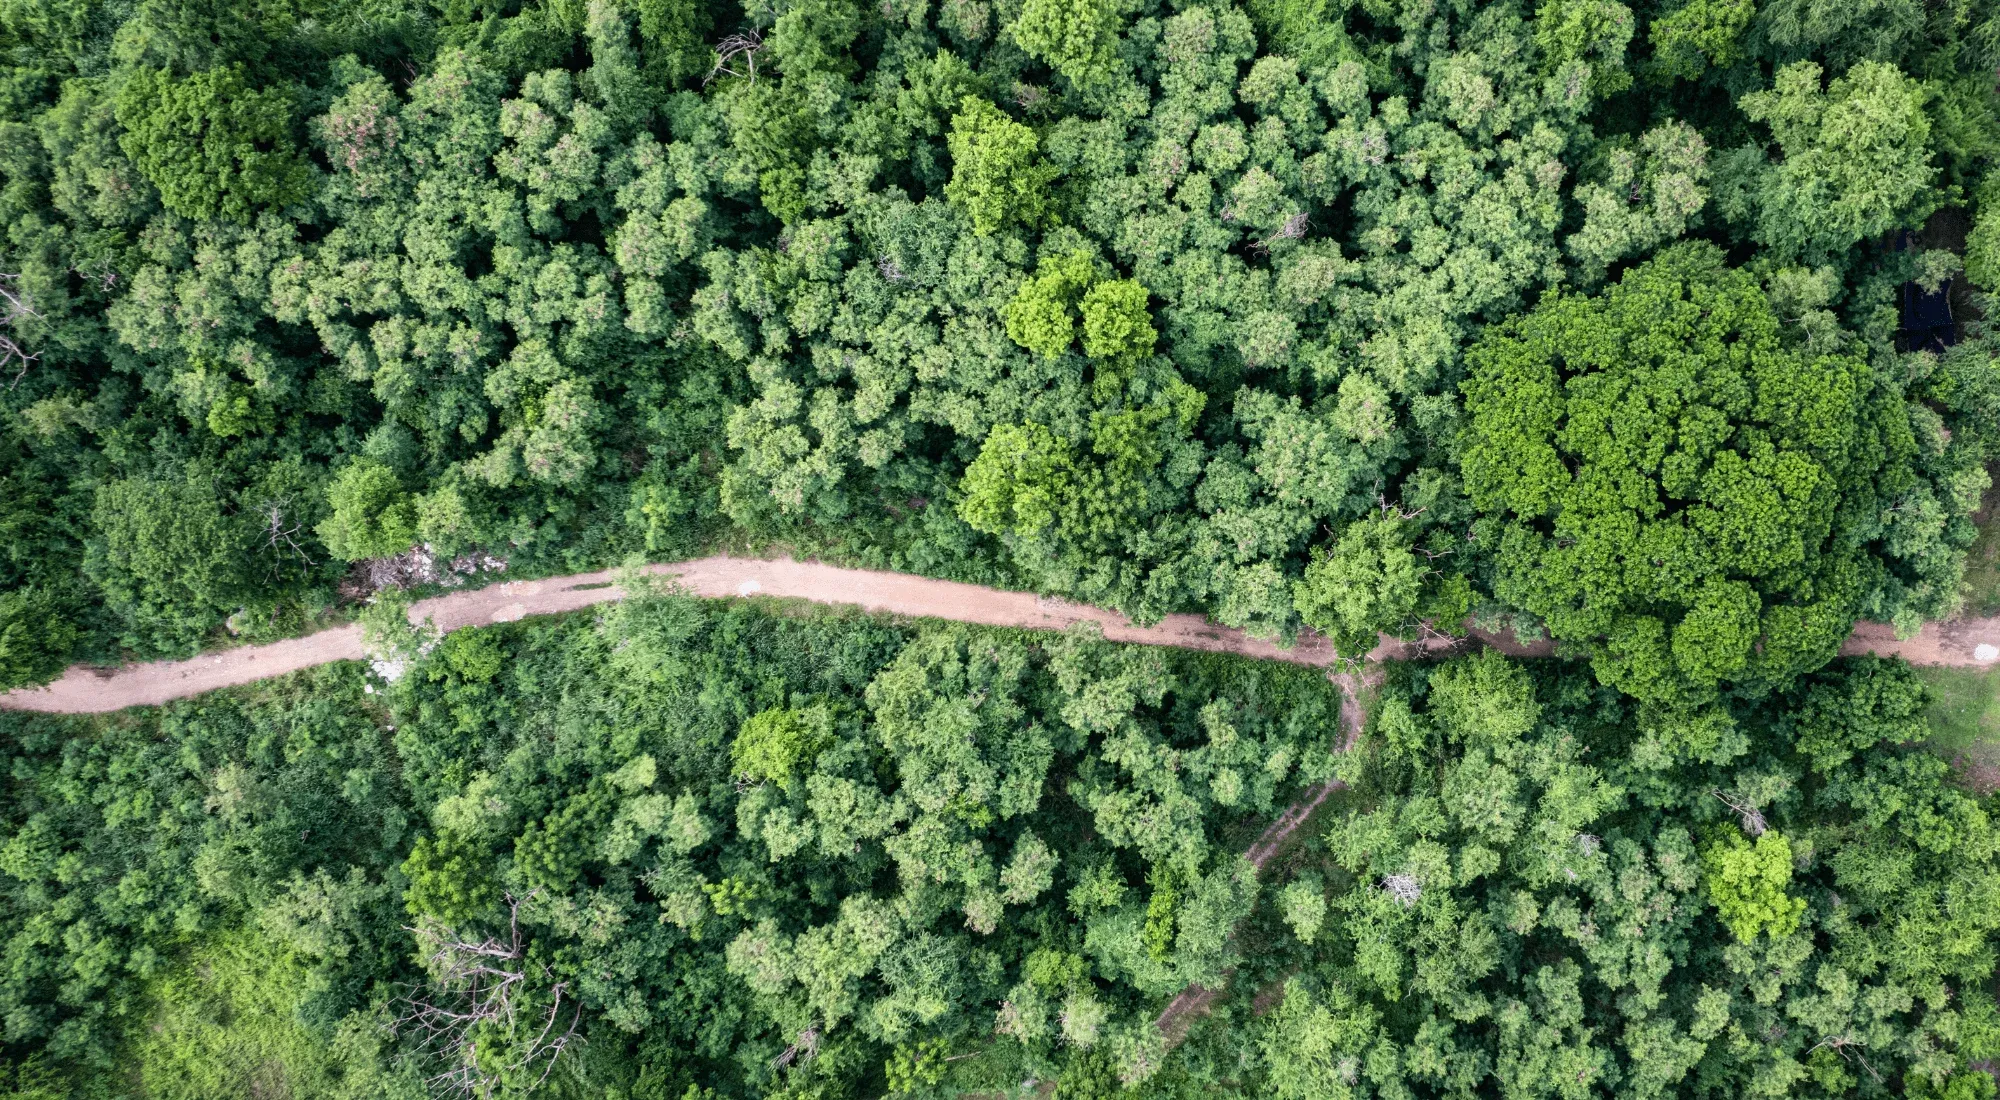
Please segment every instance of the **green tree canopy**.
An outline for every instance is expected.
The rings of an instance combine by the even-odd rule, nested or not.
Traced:
[[[985,98],[966,96],[953,117],[948,143],[953,162],[953,176],[945,187],[946,198],[966,211],[976,233],[988,236],[1008,224],[1035,226],[1051,208],[1049,188],[1059,171],[1037,157],[1039,142],[1033,130],[1009,118]]]
[[[327,492],[332,514],[318,526],[318,535],[333,555],[351,561],[392,556],[409,549],[417,539],[417,507],[405,491],[396,472],[381,461],[361,457],[339,470]]]
[[[262,209],[286,206],[306,196],[310,183],[309,173],[293,144],[294,96],[285,86],[254,87],[241,64],[230,64],[180,79],[160,70],[140,69],[130,75],[118,93],[116,112],[124,152],[158,190],[167,208],[187,218],[247,221]]]
[[[1649,700],[1698,700],[1731,683],[1762,690],[1831,659],[1856,614],[1866,569],[1852,527],[1858,503],[1873,499],[1878,482],[1900,476],[1902,403],[1859,359],[1797,347],[1784,337],[1768,299],[1748,274],[1727,267],[1714,247],[1688,244],[1639,267],[1598,296],[1561,295],[1489,335],[1472,353],[1465,391],[1470,423],[1463,456],[1467,489],[1483,514],[1496,564],[1495,594],[1542,617],[1556,638],[1586,645],[1604,681]]]
[[[1934,90],[1889,64],[1867,60],[1823,85],[1823,70],[1817,63],[1801,62],[1779,69],[1772,89],[1745,94],[1739,104],[1747,117],[1768,127],[1782,158],[1767,164],[1761,150],[1749,146],[1733,151],[1729,164],[1730,186],[1739,193],[1723,205],[1730,218],[1751,221],[1753,239],[1783,255],[1819,259],[1894,228],[1914,225],[1940,204],[1931,187],[1938,174],[1932,160],[1931,122],[1924,108]]]

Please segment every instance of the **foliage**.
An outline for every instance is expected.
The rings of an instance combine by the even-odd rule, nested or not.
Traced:
[[[1057,173],[1049,166],[1036,160],[1039,142],[1033,130],[1009,119],[987,100],[967,95],[953,118],[948,144],[954,164],[953,175],[944,192],[949,200],[964,209],[976,234],[989,235],[1010,222],[1033,226],[1045,216],[1050,201],[1046,189]]]
[[[1461,577],[1449,576],[1428,566],[1443,555],[1413,545],[1418,530],[1398,513],[1387,511],[1349,527],[1326,555],[1311,562],[1294,588],[1294,602],[1303,621],[1330,638],[1342,655],[1359,656],[1373,649],[1379,633],[1410,635],[1427,620],[1449,629],[1469,614],[1469,591]]]
[[[1078,84],[1090,84],[1103,78],[1114,57],[1115,36],[1110,12],[1104,0],[1025,0],[1010,30],[1022,50]]]
[[[1918,450],[1896,388],[1849,354],[1787,339],[1765,292],[1711,247],[1688,244],[1632,270],[1599,297],[1558,296],[1494,332],[1473,352],[1466,392],[1471,421],[1463,459],[1467,485],[1496,546],[1495,593],[1540,615],[1557,638],[1588,644],[1603,681],[1642,698],[1671,703],[1701,702],[1726,683],[1763,691],[1830,660],[1849,630],[1870,571],[1895,562],[1903,545],[1879,522],[1885,506],[1920,482]],[[1953,593],[1934,590],[1931,614],[1942,612]]]
[[[103,541],[92,545],[86,566],[102,586],[109,609],[122,618],[127,642],[141,648],[192,648],[218,613],[235,608],[251,580],[247,562],[250,533],[236,518],[226,514],[213,479],[200,469],[190,469],[180,476],[159,479],[137,478],[107,483],[97,490],[93,519]]]
[[[1282,641],[1316,628],[1346,654],[1479,621],[1542,625],[1599,678],[1478,661],[1412,671],[1384,698],[1373,756],[1315,864],[1252,873],[1232,854],[1300,785],[1332,774],[1332,688],[1309,674],[1055,639],[635,602],[604,620],[419,637],[394,592],[368,593],[403,676],[361,692],[356,668],[100,722],[7,718],[0,1086],[25,1095],[277,1091],[261,1066],[286,1062],[296,1091],[401,1096],[417,1071],[406,990],[439,987],[403,925],[505,942],[527,1013],[476,1035],[501,1089],[519,1090],[547,1059],[522,1020],[578,1020],[584,1038],[542,1087],[581,1096],[954,1094],[1053,1080],[1060,1095],[1977,1094],[1967,1063],[1998,1054],[1983,993],[1991,852],[1981,811],[1897,742],[1924,738],[1922,696],[1900,672],[1826,665],[1860,616],[1910,631],[1957,610],[2000,407],[1995,338],[1954,285],[1964,339],[1940,355],[1898,337],[1900,286],[1995,282],[2000,16],[1970,0],[1552,0],[1511,4],[1369,0],[889,2],[173,3],[0,5],[0,686],[50,679],[67,663],[188,653],[221,633],[295,633],[407,550],[503,559],[515,577],[754,545],[1088,601],[1145,621],[1184,611]],[[1231,973],[1287,995],[1262,1018],[1228,1007],[1171,1056],[1150,1020],[1173,991]]]
[[[1523,1095],[1709,1096],[1876,1095],[1900,1078],[1912,1091],[1971,1088],[1965,1062],[1990,1049],[1990,996],[1992,912],[1971,901],[2000,886],[1993,824],[1977,800],[1950,784],[1944,762],[1900,744],[1907,727],[1869,700],[1922,700],[1923,690],[1908,669],[1868,661],[1812,676],[1792,693],[1726,712],[1736,747],[1706,760],[1666,753],[1646,708],[1592,683],[1580,668],[1542,664],[1530,673],[1491,654],[1431,668],[1401,668],[1384,696],[1383,720],[1398,711],[1423,734],[1374,754],[1359,782],[1369,801],[1327,829],[1321,866],[1339,885],[1305,964],[1289,978],[1281,1007],[1253,1023],[1267,1096],[1358,1096],[1508,1089]],[[1796,752],[1789,717],[1803,710],[1844,716],[1856,747],[1849,757]],[[1463,689],[1477,680],[1479,709],[1465,710]]]
[[[1966,281],[1990,282],[1999,23],[1977,3],[1680,0],[1406,4],[1377,0],[1050,0],[808,1],[736,8],[686,0],[338,5],[260,2],[21,8],[0,25],[0,470],[0,623],[44,623],[0,659],[8,684],[46,677],[61,663],[180,653],[224,624],[256,637],[294,632],[390,569],[349,570],[423,543],[438,560],[503,558],[515,578],[754,546],[1074,598],[1145,620],[1185,611],[1281,640],[1308,628],[1451,632],[1465,609],[1524,621],[1538,614],[1498,587],[1500,546],[1478,535],[1464,461],[1468,357],[1493,331],[1552,295],[1587,294],[1693,238],[1719,246],[1772,299],[1782,342],[1865,365],[1864,435],[1905,415],[1916,450],[1853,532],[1883,564],[1841,581],[1851,612],[1910,629],[1951,609],[1996,410],[1992,336],[1980,325],[1942,362],[1898,343],[1895,285],[1945,275],[1943,254],[1896,251],[1895,231],[1967,217]],[[207,480],[217,551],[170,567],[121,551],[125,487]],[[1394,508],[1426,577],[1422,598],[1333,612],[1325,562],[1354,563],[1383,508]]]
[[[407,494],[403,493],[396,472],[378,461],[362,458],[340,469],[328,491],[331,515],[316,531],[332,555],[350,560],[393,556],[409,548],[417,538],[417,509]]]
[[[1813,62],[1800,62],[1778,70],[1773,88],[1743,96],[1740,106],[1749,120],[1767,125],[1783,155],[1778,164],[1752,167],[1757,151],[1750,146],[1732,152],[1730,166],[1739,176],[1732,182],[1746,190],[1744,198],[1723,208],[1732,219],[1754,216],[1753,239],[1784,257],[1803,255],[1816,259],[1893,228],[1917,224],[1936,204],[1929,189],[1936,175],[1931,163],[1931,123],[1923,108],[1932,91],[1890,65],[1864,61],[1822,88],[1822,68]]]
[[[1761,831],[1752,844],[1737,832],[1725,832],[1724,838],[1706,847],[1701,854],[1704,884],[1721,920],[1740,941],[1751,942],[1763,931],[1777,940],[1795,933],[1807,902],[1784,892],[1792,876],[1793,849],[1786,837],[1773,830]]]
[[[187,219],[246,221],[264,208],[283,207],[306,196],[309,183],[308,171],[292,144],[293,96],[283,87],[252,88],[241,65],[228,65],[176,80],[170,73],[141,67],[129,76],[117,94],[116,117],[125,154],[159,193],[163,206]]]
[[[418,1097],[459,1064],[429,1055],[440,1013],[472,1014],[476,1078],[497,1095],[951,1095],[1053,1080],[1058,1095],[1326,1096],[1489,1087],[1560,1093],[1579,1071],[1609,1095],[1871,1094],[1868,1071],[1952,1096],[1995,1041],[1989,1000],[2000,834],[1939,760],[1920,751],[1927,691],[1908,668],[1869,661],[1820,671],[1761,701],[1725,701],[1697,720],[1618,695],[1577,664],[1482,657],[1394,669],[1365,744],[1338,766],[1353,785],[1262,872],[1235,855],[1266,819],[1334,772],[1339,693],[1316,670],[1094,640],[694,601],[644,592],[604,614],[459,631],[419,654],[392,684],[345,664],[260,687],[97,720],[0,714],[10,757],[0,819],[0,924],[11,964],[0,980],[10,1087],[109,1097],[135,1072],[150,1095],[218,1096],[289,1087],[296,1095]],[[1174,1050],[1154,1025],[1161,1006],[1191,982],[1258,1000],[1260,1016],[1223,1004]]]

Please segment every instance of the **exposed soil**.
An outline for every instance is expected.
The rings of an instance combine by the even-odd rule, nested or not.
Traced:
[[[1345,788],[1345,784],[1337,779],[1324,783],[1283,811],[1243,854],[1260,872],[1282,847],[1285,841],[1307,822],[1332,794]],[[1351,749],[1359,740],[1367,719],[1362,697],[1366,691],[1378,686],[1383,678],[1380,665],[1372,665],[1359,672],[1350,667],[1329,675],[1343,695],[1340,719],[1343,732],[1342,752]],[[1183,1040],[1195,1020],[1209,1011],[1225,991],[1193,984],[1180,992],[1155,1021],[1170,1048]],[[1255,1009],[1260,1016],[1270,1006]],[[1282,985],[1276,995],[1282,998]],[[1260,1002],[1268,991],[1259,994]]]
[[[1384,639],[1361,666],[1340,661],[1324,638],[1308,633],[1289,649],[1191,615],[1171,615],[1155,626],[1138,627],[1117,613],[1052,598],[914,576],[786,560],[757,560],[719,556],[648,567],[647,573],[675,576],[680,586],[702,598],[771,596],[859,606],[870,611],[1005,627],[1060,630],[1082,622],[1095,623],[1109,641],[1169,646],[1333,668],[1329,678],[1341,689],[1344,749],[1357,743],[1366,720],[1361,696],[1381,681],[1380,661],[1443,653],[1470,643],[1436,636],[1415,643]],[[360,627],[349,624],[296,639],[233,649],[180,661],[149,662],[111,670],[76,666],[47,687],[0,694],[0,708],[57,713],[103,713],[182,698],[328,663],[365,658]],[[419,601],[410,611],[414,624],[428,620],[440,631],[576,610],[624,597],[613,571],[604,571],[531,581],[507,582]],[[1927,625],[1917,637],[1898,641],[1884,624],[1860,623],[1842,653],[1902,656],[1913,664],[1979,666],[2000,662],[2000,616]],[[1259,870],[1342,784],[1335,779],[1320,786],[1282,813],[1243,854]],[[1171,1047],[1222,998],[1224,990],[1190,985],[1165,1008],[1156,1022]],[[1547,656],[1552,647],[1474,631],[1474,641],[1518,656]],[[1966,761],[1989,782],[2000,772],[2000,761]]]
[[[1324,667],[1338,663],[1327,641],[1308,632],[1289,650],[1189,614],[1171,615],[1154,626],[1136,626],[1115,612],[1036,595],[913,576],[786,560],[769,561],[718,556],[649,567],[648,572],[673,576],[694,595],[709,597],[764,595],[852,605],[902,616],[948,619],[984,625],[1059,630],[1083,621],[1097,624],[1108,641],[1171,646]],[[151,705],[284,674],[315,665],[364,657],[359,627],[348,625],[274,643],[240,647],[179,661],[149,662],[111,670],[76,666],[49,686],[0,694],[0,708],[48,712],[103,713],[138,705]],[[442,631],[579,609],[623,597],[612,570],[532,581],[502,583],[419,601],[411,612],[415,622],[428,618]],[[1982,666],[2000,661],[2000,616],[1927,625],[1915,638],[1899,641],[1884,624],[1861,623],[1842,652],[1901,656],[1915,664]],[[1444,637],[1414,643],[1386,640],[1369,655],[1371,662],[1447,652],[1460,643]],[[1474,632],[1476,641],[1515,655],[1543,656],[1552,651],[1547,643],[1520,645],[1510,637]]]

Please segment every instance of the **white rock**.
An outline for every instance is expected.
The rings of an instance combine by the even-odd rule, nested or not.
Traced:
[[[2000,659],[2000,648],[1990,644],[1982,644],[1975,647],[1973,654],[1976,660],[1983,663],[1990,662]]]
[[[756,579],[747,580],[739,585],[737,591],[740,596],[748,596],[761,591],[761,585]]]

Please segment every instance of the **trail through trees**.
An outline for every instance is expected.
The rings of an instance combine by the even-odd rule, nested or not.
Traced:
[[[845,568],[820,563],[714,557],[648,566],[648,573],[673,576],[691,593],[708,598],[763,596],[855,605],[874,612],[1018,628],[1060,630],[1081,622],[1098,623],[1108,641],[1178,647],[1324,667],[1338,663],[1331,644],[1309,632],[1289,649],[1190,614],[1171,614],[1154,626],[1137,626],[1115,612],[1035,595],[897,573]],[[186,660],[149,662],[116,669],[74,667],[49,686],[0,694],[0,708],[60,713],[106,713],[132,706],[151,705],[285,674],[316,665],[365,657],[360,627],[348,625],[285,641],[206,653]],[[411,610],[413,621],[429,620],[442,632],[536,615],[569,612],[623,597],[613,570],[502,584],[421,600]],[[1914,664],[1980,667],[2000,662],[2000,617],[1929,624],[1915,637],[1899,641],[1885,624],[1860,623],[1843,652],[1901,657]],[[1411,643],[1386,638],[1368,657],[1372,661],[1403,659],[1444,649],[1448,638]],[[1505,636],[1473,631],[1476,640],[1515,656],[1548,656],[1547,644],[1524,646]]]

